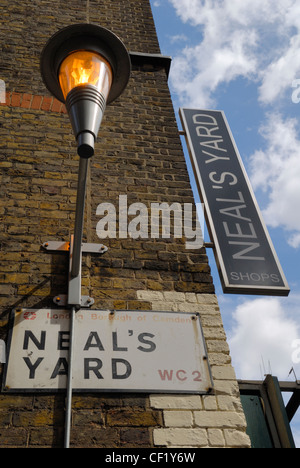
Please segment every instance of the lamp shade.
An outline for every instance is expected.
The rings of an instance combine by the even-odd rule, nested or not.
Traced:
[[[89,158],[94,154],[94,145],[102,120],[105,107],[119,96],[127,85],[130,76],[131,66],[129,55],[123,43],[114,33],[97,25],[85,24],[78,24],[62,29],[52,36],[44,48],[41,57],[41,73],[45,84],[49,91],[59,100],[66,104],[71,123],[78,145],[78,153],[80,157]]]

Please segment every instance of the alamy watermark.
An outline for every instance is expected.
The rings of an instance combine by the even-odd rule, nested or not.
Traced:
[[[292,362],[295,364],[299,364],[300,362],[300,339],[297,339],[292,342],[291,346],[294,350],[292,354]]]
[[[292,94],[292,101],[294,104],[298,104],[300,101],[300,79],[294,79],[292,83],[292,87],[295,88],[295,89]]]
[[[186,249],[200,249],[204,243],[201,225],[204,226],[204,216],[200,206],[196,203],[196,209],[197,213],[195,216],[195,205],[188,203],[181,204],[177,202],[172,203],[171,205],[165,202],[159,203],[151,203],[150,210],[144,203],[138,202],[128,205],[127,195],[119,195],[119,202],[117,207],[111,203],[103,203],[99,204],[96,211],[96,215],[102,218],[97,223],[96,230],[97,234],[100,239],[110,238],[115,239],[117,238],[124,239],[130,238],[135,239],[157,239],[184,238]]]
[[[5,83],[4,81],[0,79],[0,103],[5,103],[6,101],[6,88]]]

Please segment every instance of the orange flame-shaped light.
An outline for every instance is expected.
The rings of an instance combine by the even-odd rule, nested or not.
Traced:
[[[70,91],[75,87],[87,84],[95,86],[104,96],[107,99],[112,83],[113,76],[110,64],[98,53],[86,51],[76,51],[65,58],[62,63],[59,70],[59,81],[65,99]]]

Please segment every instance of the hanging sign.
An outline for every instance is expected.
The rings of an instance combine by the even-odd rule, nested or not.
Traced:
[[[290,291],[260,211],[240,156],[223,111],[180,109],[180,116],[184,130],[196,181],[198,185],[201,200],[204,204],[208,227],[214,245],[214,249],[223,287],[224,293],[258,294],[287,296]]]
[[[82,310],[76,313],[74,345],[73,389],[79,391],[83,390],[97,392],[113,391],[132,392],[152,392],[207,393],[212,389],[212,384],[200,322],[198,314],[145,311],[128,311]],[[9,352],[3,391],[54,391],[66,388],[67,382],[69,343],[69,331],[70,315],[68,310],[58,310],[44,309],[38,310],[16,310],[13,315],[10,335]]]

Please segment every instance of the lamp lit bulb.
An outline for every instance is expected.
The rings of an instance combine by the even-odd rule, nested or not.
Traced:
[[[65,99],[70,91],[76,87],[82,85],[94,85],[102,94],[106,101],[110,90],[113,78],[111,66],[109,64],[101,55],[94,52],[84,51],[76,51],[65,58],[60,67],[59,72],[59,81]]]

